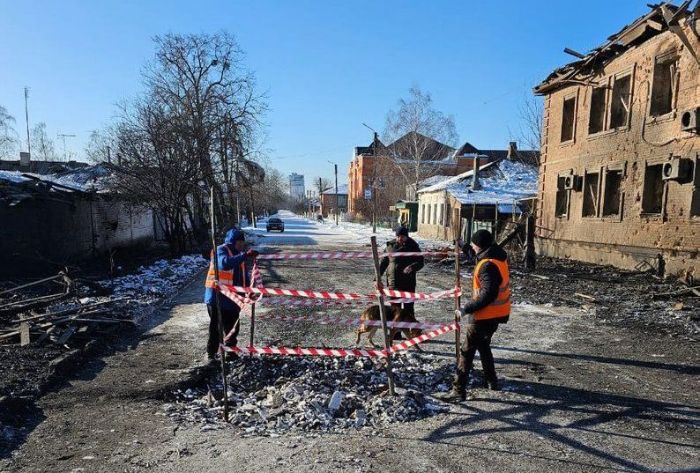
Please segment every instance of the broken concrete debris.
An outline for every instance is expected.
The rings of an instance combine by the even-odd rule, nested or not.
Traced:
[[[448,390],[446,383],[454,369],[454,364],[430,354],[407,353],[395,357],[394,364],[398,385],[402,387],[394,397],[388,395],[386,374],[381,360],[365,358],[294,358],[246,357],[232,362],[229,380],[229,398],[231,405],[231,424],[240,428],[247,434],[265,435],[304,431],[337,431],[350,428],[377,427],[397,422],[413,421],[447,411],[448,407],[424,393]],[[204,431],[226,426],[221,416],[223,402],[219,399],[210,404],[208,388],[204,387],[176,391],[172,402],[163,406],[167,415],[177,422],[200,422]]]

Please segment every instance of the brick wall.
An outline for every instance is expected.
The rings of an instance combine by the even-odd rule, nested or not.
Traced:
[[[545,96],[539,189],[538,228],[538,248],[541,253],[630,268],[655,266],[655,256],[660,253],[665,257],[667,271],[678,274],[688,271],[700,278],[700,215],[691,215],[691,201],[700,198],[700,170],[695,156],[700,150],[700,139],[697,134],[681,131],[680,116],[683,111],[700,106],[700,69],[696,60],[674,33],[667,31],[626,52],[606,65],[592,80],[600,85],[607,85],[607,103],[614,99],[616,82],[624,84],[625,77],[630,77],[631,93],[629,122],[612,130],[610,124],[615,121],[610,111],[604,117],[604,131],[589,134],[590,116],[593,87],[574,83]],[[663,211],[646,213],[642,204],[652,193],[644,190],[646,166],[664,162],[671,155],[690,157],[696,162],[693,181],[688,183],[668,182],[660,188]],[[650,117],[650,97],[654,84],[654,71],[667,52],[674,52],[677,60],[679,78],[671,112],[657,117]],[[565,209],[565,215],[556,216],[557,178],[571,170],[583,178],[584,190],[560,192],[559,214]],[[565,100],[574,99],[573,139],[562,143],[562,123],[566,107]],[[613,192],[616,175],[620,178],[618,202]],[[696,50],[700,51],[697,39],[691,32],[690,36]],[[589,194],[587,204],[598,202],[593,206],[584,206],[584,194]],[[612,210],[619,202],[618,214],[610,214]],[[598,182],[594,185],[594,173],[598,173]]]

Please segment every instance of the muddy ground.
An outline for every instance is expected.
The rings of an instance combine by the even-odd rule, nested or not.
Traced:
[[[250,436],[238,427],[202,431],[202,424],[172,421],[163,411],[176,389],[199,385],[212,374],[203,361],[207,319],[201,300],[201,279],[183,289],[172,307],[158,311],[140,331],[125,333],[105,356],[93,358],[50,393],[14,412],[22,425],[4,426],[0,471],[300,471],[677,471],[696,471],[700,466],[700,402],[698,395],[697,307],[692,299],[655,302],[645,299],[658,282],[649,276],[626,275],[611,281],[619,272],[563,262],[543,261],[537,273],[550,279],[514,274],[514,307],[512,319],[494,335],[494,352],[504,389],[498,393],[474,388],[472,399],[441,414],[414,422],[394,424],[377,430],[361,429],[332,434],[289,434],[273,437]],[[324,263],[289,261],[263,265],[266,285],[367,291],[373,275],[368,260]],[[352,329],[265,321],[256,326],[256,344],[351,346],[355,339]],[[419,289],[427,291],[450,287],[455,279],[450,267],[432,263],[419,274]],[[417,307],[417,318],[428,321],[447,321],[451,316],[452,303]],[[447,335],[425,346],[426,351],[453,363],[453,336]],[[578,301],[572,293],[581,292],[597,299]],[[630,287],[639,288],[642,294],[630,302]],[[319,249],[337,249],[337,244],[320,241]],[[247,341],[247,322],[240,337]]]

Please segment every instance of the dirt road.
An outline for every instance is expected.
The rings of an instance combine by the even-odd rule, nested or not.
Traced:
[[[426,471],[696,471],[700,466],[700,401],[698,397],[698,351],[696,342],[630,327],[624,328],[601,322],[589,312],[551,304],[539,305],[523,304],[516,291],[512,321],[499,329],[494,338],[497,369],[504,380],[502,392],[473,390],[473,399],[442,414],[415,422],[390,425],[372,436],[367,429],[339,434],[292,434],[273,437],[247,436],[237,427],[202,432],[199,424],[174,423],[162,409],[173,390],[201,379],[207,319],[201,302],[202,280],[196,280],[181,293],[171,308],[162,309],[140,332],[127,335],[113,355],[90,362],[59,389],[42,397],[27,413],[26,430],[11,433],[17,446],[8,458],[0,459],[0,471],[54,472],[133,471],[378,471],[387,472]],[[322,264],[291,261],[264,265],[263,274],[267,285],[366,291],[373,277],[368,261],[345,261]],[[351,346],[355,339],[351,329],[323,326],[292,326],[265,320],[257,326],[257,345],[279,339],[290,345]],[[304,249],[356,249],[365,242],[351,233],[338,234],[309,222],[291,219],[284,235],[258,238],[269,246],[306,245]],[[419,288],[427,290],[451,287],[453,275],[449,269],[430,263],[419,275]],[[443,321],[450,318],[450,303],[431,310],[417,308],[421,320]],[[447,335],[425,349],[445,356],[445,363],[451,363],[452,337]],[[527,284],[527,280],[514,277],[514,286]],[[241,339],[247,341],[246,324]]]

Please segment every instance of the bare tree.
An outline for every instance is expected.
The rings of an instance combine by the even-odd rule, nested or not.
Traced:
[[[108,162],[112,160],[113,153],[116,149],[114,139],[115,130],[114,130],[109,127],[101,130],[92,130],[90,134],[88,142],[85,147],[84,153],[89,162],[98,163]]]
[[[518,113],[520,121],[518,136],[518,140],[529,149],[534,150],[540,150],[542,137],[543,109],[543,103],[541,98],[533,95],[527,94],[519,106]]]
[[[438,174],[453,151],[458,139],[454,118],[435,109],[430,94],[412,86],[408,99],[400,99],[396,110],[390,111],[387,115],[384,136],[385,143],[390,143],[385,150],[392,160],[396,170],[404,179],[405,185],[417,189],[421,180]]]
[[[17,134],[14,128],[15,118],[8,112],[6,108],[0,105],[0,158],[5,157],[9,157],[13,155],[17,148],[18,141]]]
[[[32,157],[39,160],[50,161],[58,160],[53,141],[48,136],[46,129],[46,124],[43,122],[39,122],[30,130],[31,147],[33,156]]]
[[[257,93],[254,75],[243,67],[243,54],[234,37],[226,33],[217,34],[181,35],[169,34],[155,38],[157,49],[154,63],[148,67],[145,77],[146,84],[153,93],[153,97],[181,116],[182,133],[192,157],[198,164],[198,174],[207,186],[213,186],[217,197],[216,217],[221,226],[230,225],[233,219],[234,197],[240,199],[245,190],[238,185],[241,160],[250,159],[256,140],[256,132],[261,124],[260,119],[266,108],[262,95]]]
[[[240,211],[256,212],[255,187],[264,181],[266,171],[255,160],[259,158],[257,146],[262,113],[266,110],[263,98],[255,92],[255,77],[242,67],[242,53],[233,37],[225,33],[212,35],[168,35],[156,38],[155,60],[144,70],[145,91],[141,97],[124,106],[122,116],[117,126],[115,142],[121,161],[119,182],[124,193],[155,209],[160,217],[173,254],[183,252],[189,239],[201,244],[207,241],[207,194],[202,189],[215,188],[215,218],[221,230],[235,223]]]

